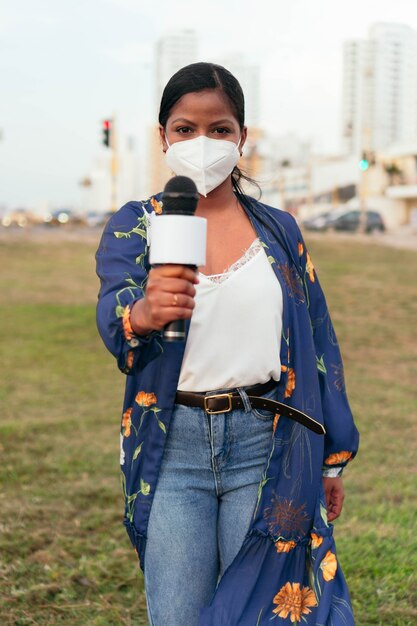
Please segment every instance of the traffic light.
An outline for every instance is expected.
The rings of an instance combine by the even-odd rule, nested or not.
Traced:
[[[110,147],[111,145],[111,129],[112,121],[111,119],[107,119],[103,121],[103,137],[102,141],[103,143],[106,147]]]
[[[362,157],[358,164],[360,169],[364,172],[368,170],[370,166],[371,166],[375,165],[376,161],[375,152],[370,150],[366,151],[362,151]]]
[[[366,152],[364,151],[362,154],[362,158],[359,162],[359,167],[361,171],[365,172],[369,167],[369,160]]]

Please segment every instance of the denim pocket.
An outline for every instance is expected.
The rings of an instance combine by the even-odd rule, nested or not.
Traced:
[[[273,410],[273,411],[262,409],[252,408],[252,412],[255,417],[262,420],[267,421],[273,419],[277,411]],[[276,398],[277,387],[274,388],[261,397],[267,399],[275,400]]]

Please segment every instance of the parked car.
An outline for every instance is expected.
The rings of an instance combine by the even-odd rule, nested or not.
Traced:
[[[48,214],[45,218],[45,223],[52,226],[60,226],[69,224],[74,225],[85,225],[85,220],[82,216],[70,209],[63,208],[54,211]]]
[[[326,224],[330,214],[329,210],[328,212],[321,213],[317,215],[307,219],[302,222],[302,224],[306,229],[311,230],[325,230]]]
[[[323,231],[328,229],[331,224],[340,216],[347,212],[345,208],[341,209],[339,208],[324,212],[303,221],[303,225],[306,229],[311,230]]]
[[[41,218],[30,210],[22,208],[17,208],[6,213],[1,219],[1,225],[6,228],[13,227],[18,227],[22,228],[36,224],[40,222]]]
[[[357,210],[353,210],[339,209],[339,210],[323,213],[317,216],[303,222],[304,227],[308,230],[326,231],[331,230],[356,232],[359,228],[361,211]],[[366,211],[366,233],[377,231],[383,232],[385,229],[385,224],[380,214],[375,211]]]
[[[349,231],[354,232],[359,229],[361,212],[358,210],[352,210],[343,214],[330,223],[328,227],[340,231]],[[376,231],[382,232],[385,231],[385,225],[380,214],[375,211],[366,211],[366,221],[365,232],[370,233]]]

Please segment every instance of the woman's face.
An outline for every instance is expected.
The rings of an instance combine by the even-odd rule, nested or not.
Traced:
[[[183,96],[172,108],[165,129],[160,125],[160,134],[163,146],[164,153],[168,148],[166,136],[170,145],[176,142],[192,139],[202,135],[211,138],[231,141],[238,145],[240,153],[246,140],[247,130],[245,126],[241,131],[235,114],[225,94],[220,89],[208,89],[197,92],[192,92]]]

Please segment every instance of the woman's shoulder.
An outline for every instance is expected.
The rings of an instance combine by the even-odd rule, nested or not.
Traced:
[[[140,220],[149,217],[150,214],[154,213],[158,214],[162,212],[162,202],[160,200],[162,193],[157,193],[144,200],[132,200],[127,202],[112,214],[108,224],[115,226],[121,222]]]
[[[298,225],[296,220],[292,214],[286,211],[251,197],[247,197],[248,199],[260,215],[267,216],[272,218],[291,234],[296,234],[298,231]]]
[[[138,216],[142,216],[144,212],[150,213],[154,212],[158,214],[162,212],[162,202],[161,200],[162,192],[160,193],[152,195],[146,199],[142,200],[132,200],[123,205],[114,215],[121,213],[132,212],[137,214]]]

